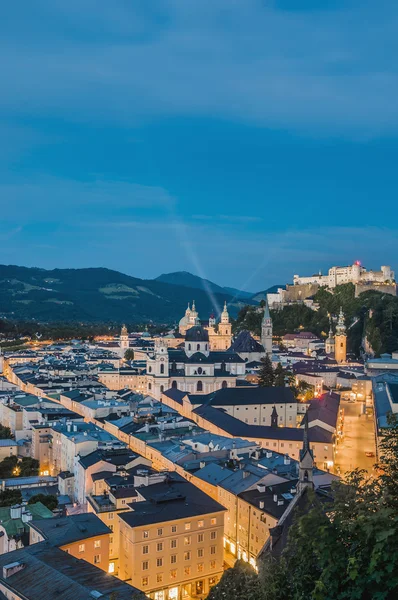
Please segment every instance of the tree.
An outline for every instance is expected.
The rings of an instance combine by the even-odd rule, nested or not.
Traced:
[[[37,476],[39,473],[39,461],[30,457],[23,457],[21,460],[19,465],[20,469],[20,476]]]
[[[18,464],[18,456],[10,456],[3,459],[0,463],[0,477],[5,479],[10,478],[17,475],[19,471]]]
[[[20,490],[14,489],[6,489],[0,493],[0,507],[6,507],[11,506],[15,504],[20,504],[22,501],[22,495]]]
[[[128,349],[127,349],[124,355],[124,359],[127,361],[131,361],[134,360],[134,350],[130,348]]]
[[[261,596],[260,581],[254,569],[247,563],[238,559],[234,567],[225,571],[219,583],[211,589],[208,600],[225,600],[229,598],[235,600],[258,600]]]
[[[259,372],[259,376],[258,385],[261,387],[272,387],[274,384],[274,373],[271,360],[268,354],[260,360],[263,364]]]
[[[285,382],[286,372],[283,368],[280,362],[278,364],[274,371],[274,385],[277,387],[283,387],[285,386]]]
[[[13,439],[13,436],[10,428],[1,424],[0,425],[0,439]]]
[[[54,495],[48,495],[40,493],[36,494],[29,499],[28,504],[34,504],[38,502],[40,502],[47,507],[51,511],[55,510],[58,506],[58,500],[56,496]]]

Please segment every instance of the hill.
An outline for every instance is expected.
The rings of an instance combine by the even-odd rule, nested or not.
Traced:
[[[275,293],[277,292],[279,288],[285,288],[285,287],[284,283],[280,285],[275,285],[265,290],[256,293],[252,295],[251,296],[251,300],[255,303],[259,303],[263,300],[265,300],[267,294],[271,293]]]
[[[180,271],[160,275],[155,280],[171,284],[189,287],[195,289],[200,289],[209,292],[219,294],[227,294],[230,296],[240,299],[250,299],[253,295],[252,293],[243,291],[230,287],[222,287],[211,281],[192,274],[185,271]]]
[[[116,271],[103,268],[71,269],[59,269],[49,270],[8,265],[0,265],[0,315],[14,319],[35,319],[42,322],[63,321],[67,322],[76,321],[89,323],[102,322],[142,322],[173,323],[183,316],[188,302],[194,299],[202,317],[206,319],[211,312],[218,312],[226,300],[231,314],[234,317],[243,305],[220,287],[220,291],[214,290],[212,300],[203,289],[173,284],[159,280],[145,280],[129,276]]]

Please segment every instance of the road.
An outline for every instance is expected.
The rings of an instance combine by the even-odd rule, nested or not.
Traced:
[[[361,414],[362,405],[359,403],[353,403],[346,401],[341,401],[341,406],[344,410],[344,416],[343,441],[337,445],[337,454],[335,459],[336,467],[339,466],[341,475],[356,468],[365,469],[370,473],[373,471],[373,466],[376,461],[376,456],[372,457],[366,457],[365,452],[375,452],[374,425],[374,418],[373,414],[365,415]]]

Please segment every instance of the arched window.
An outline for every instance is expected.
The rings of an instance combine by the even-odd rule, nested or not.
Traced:
[[[172,383],[172,387],[173,389],[177,389],[177,382],[174,380]]]
[[[163,374],[164,374],[164,366],[163,362],[160,366],[160,373]]]
[[[205,345],[205,349],[207,352],[208,348],[208,344]]]
[[[152,384],[150,383],[148,383],[148,389],[151,390],[152,388]]]
[[[227,388],[228,386],[227,381],[224,380],[222,383],[222,388]]]
[[[160,392],[163,393],[164,391],[164,387],[162,384],[160,387]]]
[[[308,471],[305,471],[304,474],[304,481],[308,481]]]
[[[202,374],[202,369],[200,366],[197,370],[198,375],[199,374]]]
[[[191,344],[188,345],[188,350],[191,351]]]
[[[197,384],[197,391],[199,392],[203,391],[203,385],[202,381],[198,381]]]
[[[201,350],[200,349],[200,344],[197,344],[197,351]]]

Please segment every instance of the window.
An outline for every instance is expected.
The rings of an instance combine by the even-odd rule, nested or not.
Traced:
[[[160,366],[160,373],[163,374],[164,374],[164,366],[163,362]]]
[[[197,351],[200,351],[200,344],[197,344]]]
[[[163,534],[163,530],[162,528],[158,528],[157,533],[158,536],[162,536]]]
[[[216,566],[216,561],[212,560],[211,562],[210,560],[210,568],[214,569]]]
[[[199,558],[203,558],[204,554],[204,550],[203,548],[199,548],[197,551],[197,557]]]
[[[143,577],[142,580],[142,587],[144,587],[148,585],[148,577]]]
[[[108,526],[112,533],[114,531],[114,527],[113,524],[109,524]]]
[[[172,579],[176,579],[177,575],[177,570],[171,570],[170,573],[170,578]]]
[[[174,533],[178,532],[177,531],[177,526],[175,525],[174,524],[171,528],[171,532]]]
[[[215,577],[211,577],[210,579],[209,577],[209,585],[210,587],[215,585],[216,583],[216,579]],[[214,566],[213,569],[215,566],[214,564]],[[212,562],[214,562],[213,560]]]
[[[101,561],[101,555],[97,554],[99,555],[95,555],[94,558],[94,564],[99,564]]]
[[[158,552],[163,550],[163,542],[159,542],[161,543],[157,543],[157,550]]]
[[[186,551],[185,553],[184,551],[184,560],[190,560],[191,558],[191,553],[190,551]]]
[[[157,567],[162,567],[163,565],[163,558],[157,558]]]
[[[164,391],[164,387],[162,384],[160,387],[160,392],[163,393]]]
[[[185,523],[185,530],[187,531],[191,529],[191,523],[189,522],[187,523]]]
[[[199,522],[198,520],[198,528],[203,528],[204,526],[204,520],[200,520]]]
[[[157,583],[162,583],[163,581],[163,574],[157,574]]]
[[[186,567],[185,566],[184,571],[185,576],[189,576],[191,573],[191,569],[190,567]]]
[[[203,391],[203,385],[202,381],[198,381],[197,384],[197,391]]]
[[[177,389],[177,382],[174,380],[173,379],[172,386],[173,389]]]
[[[210,549],[210,554],[216,554],[216,546],[211,546]]]
[[[227,388],[227,381],[224,380],[222,383],[222,388]]]
[[[142,553],[144,554],[148,554],[149,552],[149,547],[148,545],[144,545],[142,548]]]
[[[94,548],[100,548],[101,546],[101,540],[95,540],[94,543]]]
[[[149,537],[149,533],[146,529],[146,531],[143,531],[143,538],[147,538]]]
[[[148,561],[144,561],[142,564],[142,570],[148,570],[149,568],[149,563]]]
[[[148,385],[148,389],[151,390],[152,389],[152,385],[149,381]]]
[[[85,550],[85,544],[79,544],[79,553],[83,553]]]
[[[217,521],[217,519],[215,518],[211,518],[210,522],[212,526],[213,525],[216,525]]]
[[[201,534],[198,534],[198,543],[199,543],[203,542],[204,538],[204,534],[203,533],[199,533]]]
[[[172,548],[176,548],[177,546],[177,541],[176,539],[172,539],[170,542],[170,547]]]
[[[171,555],[170,560],[171,564],[176,564],[177,560],[177,555]]]
[[[115,569],[115,563],[111,562],[110,561],[108,569],[108,573],[114,573]]]
[[[191,541],[191,537],[190,536],[186,536],[184,539],[184,545],[190,545]]]
[[[204,567],[203,563],[198,563],[197,567],[197,571],[199,572],[203,572],[204,568]]]
[[[217,532],[216,531],[212,531],[210,534],[210,539],[212,540],[216,539],[217,535]]]

